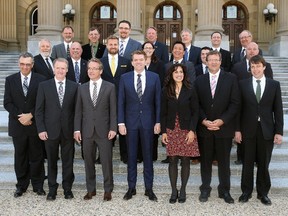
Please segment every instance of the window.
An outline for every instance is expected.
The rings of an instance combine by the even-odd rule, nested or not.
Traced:
[[[36,34],[36,30],[38,26],[38,8],[37,7],[33,9],[35,10],[32,10],[31,16],[30,19],[30,35],[32,35]]]

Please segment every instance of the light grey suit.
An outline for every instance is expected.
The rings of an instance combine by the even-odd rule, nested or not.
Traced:
[[[74,131],[80,131],[82,136],[82,141],[85,165],[87,191],[90,192],[96,191],[95,162],[96,144],[98,148],[101,156],[101,160],[104,183],[104,188],[105,192],[112,192],[113,188],[113,179],[112,156],[112,140],[107,139],[109,131],[113,131],[117,132],[116,100],[116,92],[113,84],[103,80],[98,96],[96,106],[94,107],[90,94],[89,87],[89,82],[85,83],[78,88],[77,98],[75,112],[74,127]]]
[[[52,49],[51,58],[55,59],[58,58],[63,58],[67,59],[67,53],[64,43],[59,43],[61,44],[54,45]]]

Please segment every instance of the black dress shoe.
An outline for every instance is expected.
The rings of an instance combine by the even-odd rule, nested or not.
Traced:
[[[262,195],[257,195],[257,199],[259,199],[260,200],[262,204],[267,205],[271,205],[272,203],[270,199],[269,199],[267,195],[261,196]]]
[[[27,191],[20,189],[22,188],[17,188],[15,192],[14,193],[14,197],[17,198],[22,196],[24,192],[25,192]]]
[[[46,194],[46,193],[42,188],[40,189],[33,189],[33,193],[34,191],[37,195],[41,196],[45,196]]]
[[[169,203],[173,204],[176,203],[178,196],[178,189],[177,191],[172,193],[170,199],[169,198]]]
[[[46,199],[50,201],[54,201],[56,198],[56,193],[54,192],[49,192]]]
[[[153,201],[157,201],[158,200],[152,189],[146,189],[145,192],[145,194],[143,195],[148,196],[149,200]]]
[[[95,162],[95,164],[101,164],[100,157],[98,157]]]
[[[225,193],[223,194],[219,194],[219,198],[225,199],[224,200],[225,202],[230,204],[234,203],[234,199],[231,197],[230,193]]]
[[[133,195],[136,195],[136,189],[128,189],[128,190],[124,196],[123,199],[126,200],[127,200],[131,199]]]
[[[169,158],[167,156],[166,159],[162,160],[161,163],[169,163]]]
[[[68,191],[64,191],[64,198],[66,199],[70,199],[74,198],[74,196],[71,190],[66,190]]]
[[[199,201],[202,202],[207,202],[208,201],[208,197],[210,197],[210,193],[205,191],[201,191],[201,193],[199,197]]]
[[[246,203],[244,202],[248,202],[251,197],[251,194],[243,193],[239,198],[239,202]]]

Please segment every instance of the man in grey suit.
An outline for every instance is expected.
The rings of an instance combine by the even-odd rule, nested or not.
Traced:
[[[117,128],[116,105],[116,93],[114,85],[111,83],[101,79],[101,75],[103,71],[103,66],[100,60],[96,59],[91,59],[88,63],[88,74],[90,81],[80,86],[79,86],[75,111],[74,130],[74,138],[79,144],[82,140],[85,166],[86,180],[87,193],[84,197],[84,200],[89,200],[96,195],[96,181],[95,164],[94,166],[96,151],[96,147],[98,147],[101,156],[101,160],[104,183],[104,195],[103,199],[109,202],[112,198],[111,194],[114,185],[113,180],[112,157],[112,139],[116,136]]]
[[[70,48],[72,44],[72,41],[74,37],[74,31],[72,27],[70,26],[64,26],[62,29],[62,36],[64,41],[63,42],[63,43],[58,44],[54,46],[53,45],[51,56],[51,58],[55,59],[58,58],[66,58],[70,57]]]

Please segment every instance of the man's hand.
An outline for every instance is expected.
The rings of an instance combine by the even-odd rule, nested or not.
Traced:
[[[154,127],[154,134],[159,134],[161,130],[160,125],[160,123],[156,123]]]
[[[75,133],[74,131],[74,137],[75,141],[79,143],[80,145],[82,140],[81,136],[81,132],[80,131],[76,131]]]
[[[127,133],[126,126],[124,125],[119,125],[118,128],[120,134],[122,135],[126,135]]]
[[[163,142],[166,146],[167,145],[169,141],[167,135],[167,133],[162,133],[162,144]]]
[[[240,144],[242,141],[242,135],[240,131],[236,131],[235,134],[234,140],[238,143]]]
[[[46,131],[39,133],[38,135],[41,140],[46,141],[48,139],[48,135]]]
[[[274,139],[274,144],[280,145],[282,142],[282,135],[278,134],[275,134]]]
[[[116,136],[116,132],[111,130],[110,130],[108,134],[108,139],[111,140]]]

